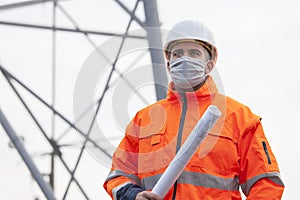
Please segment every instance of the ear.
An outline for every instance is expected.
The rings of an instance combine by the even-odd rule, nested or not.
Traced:
[[[211,72],[214,67],[214,64],[212,60],[209,60],[206,65],[207,65],[206,72],[207,74]]]
[[[170,71],[170,62],[168,60],[166,64],[167,64],[167,67],[169,73]]]

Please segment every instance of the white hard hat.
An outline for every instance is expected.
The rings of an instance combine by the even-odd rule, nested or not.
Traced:
[[[215,64],[217,60],[218,52],[216,46],[215,40],[212,32],[203,24],[197,21],[191,20],[187,20],[180,22],[173,26],[173,27],[169,33],[166,42],[164,46],[164,50],[166,58],[169,59],[169,54],[171,50],[174,45],[180,42],[189,41],[194,41],[198,42],[208,50],[211,55],[212,59],[214,63]]]

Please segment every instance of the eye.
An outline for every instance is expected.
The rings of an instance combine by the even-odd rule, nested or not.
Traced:
[[[173,52],[172,53],[172,57],[181,57],[183,54],[183,52],[179,51],[175,51]]]
[[[191,50],[189,53],[191,57],[200,57],[201,56],[201,52],[198,50]]]

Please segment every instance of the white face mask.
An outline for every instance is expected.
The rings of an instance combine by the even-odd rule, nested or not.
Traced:
[[[206,76],[207,75],[205,71],[206,69],[206,63],[203,62],[197,59],[195,59],[188,57],[184,56],[182,57],[177,59],[170,62],[170,74],[171,78],[175,85],[175,87],[182,89],[189,89],[194,87],[198,85],[204,81]]]

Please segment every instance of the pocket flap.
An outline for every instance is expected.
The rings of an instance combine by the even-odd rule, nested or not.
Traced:
[[[151,145],[155,145],[159,143],[160,143],[161,139],[161,134],[154,134],[156,135],[152,135],[151,140]]]

